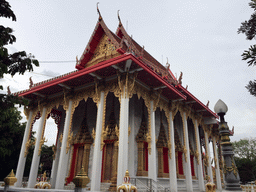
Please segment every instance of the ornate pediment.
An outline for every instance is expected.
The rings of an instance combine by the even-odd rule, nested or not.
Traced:
[[[103,34],[94,52],[94,53],[88,62],[87,61],[86,67],[89,67],[94,65],[98,63],[115,57],[121,55],[121,54],[117,52],[115,47],[111,42],[106,34]]]

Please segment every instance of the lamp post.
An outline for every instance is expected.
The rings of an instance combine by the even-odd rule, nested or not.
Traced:
[[[217,113],[220,118],[219,128],[219,132],[221,137],[221,142],[220,142],[222,150],[222,154],[224,158],[224,166],[225,182],[226,190],[229,191],[241,191],[239,180],[240,182],[240,178],[239,175],[234,159],[233,155],[234,156],[232,144],[230,143],[229,132],[229,128],[227,124],[224,119],[224,116],[228,110],[227,106],[222,100],[218,100],[214,107],[214,111]]]

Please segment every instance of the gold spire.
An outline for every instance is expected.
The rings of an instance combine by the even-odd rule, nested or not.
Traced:
[[[129,172],[130,171],[126,170],[125,177],[129,177]]]

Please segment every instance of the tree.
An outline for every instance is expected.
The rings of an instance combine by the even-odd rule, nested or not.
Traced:
[[[251,2],[249,4],[250,7],[254,9],[254,13],[252,14],[250,19],[247,21],[242,22],[240,28],[238,29],[238,33],[243,33],[246,35],[246,39],[249,40],[251,40],[255,38],[256,32],[256,0],[251,0]],[[242,60],[247,60],[248,66],[255,66],[256,64],[256,45],[251,45],[249,49],[249,50],[244,51],[242,55]],[[256,96],[256,80],[252,80],[254,81],[249,81],[249,83],[246,87],[250,93],[251,95]]]
[[[251,139],[246,138],[245,139],[241,139],[232,143],[234,150],[234,155],[237,167],[239,172],[240,178],[243,183],[256,180],[256,138],[249,138]]]
[[[21,118],[20,112],[14,107],[13,107],[5,110],[6,111],[1,112],[0,119],[0,166],[0,180],[2,181],[4,177],[5,177],[9,174],[10,170],[16,168],[22,142],[24,132],[25,128],[25,123],[20,123],[19,121]]]
[[[28,103],[14,95],[1,93],[0,96],[0,160],[1,164],[0,169],[0,180],[3,180],[3,177],[7,176],[11,169],[16,168],[19,156],[20,149],[24,131],[26,125],[20,123],[21,117],[20,112],[15,108],[15,104],[21,104]],[[23,51],[16,52],[10,55],[6,46],[15,42],[16,42],[16,38],[13,34],[13,30],[11,28],[0,25],[0,78],[4,78],[4,74],[9,74],[13,76],[17,73],[19,74],[23,74],[27,71],[33,70],[33,66],[39,66],[39,62],[34,58],[34,56]],[[5,0],[0,0],[0,16],[8,19],[12,19],[12,21],[16,21],[16,17],[14,13],[11,9],[10,4]],[[0,89],[2,90],[4,86],[0,85]]]
[[[42,164],[41,173],[45,173],[43,172],[46,171],[48,175],[51,172],[53,159],[53,153],[54,153],[52,149],[53,146],[42,145],[42,149],[40,161],[40,164]]]
[[[27,71],[33,71],[33,65],[35,66],[39,66],[39,62],[35,59],[33,55],[29,54],[28,53],[27,55],[25,51],[14,52],[16,53],[10,54],[8,53],[8,49],[4,46],[15,43],[16,42],[16,38],[13,34],[13,30],[11,28],[0,25],[0,78],[4,78],[4,74],[9,74],[13,76],[17,73],[19,74],[23,74]],[[3,17],[12,19],[12,21],[16,21],[16,17],[12,10],[11,11],[11,7],[9,4],[6,0],[0,0],[0,17]],[[21,102],[17,97],[5,94],[0,94],[0,106],[4,109],[7,107],[11,107],[18,103],[20,104]],[[4,89],[2,85],[0,85],[0,89]]]

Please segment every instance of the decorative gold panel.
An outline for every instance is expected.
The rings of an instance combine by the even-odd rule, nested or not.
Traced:
[[[92,56],[90,61],[86,64],[86,67],[89,67],[94,65],[102,61],[104,61],[115,57],[120,55],[122,55],[115,50],[115,46],[109,40],[107,35],[103,34],[103,35],[100,40],[100,41],[97,46],[97,47],[94,52],[93,56]]]

